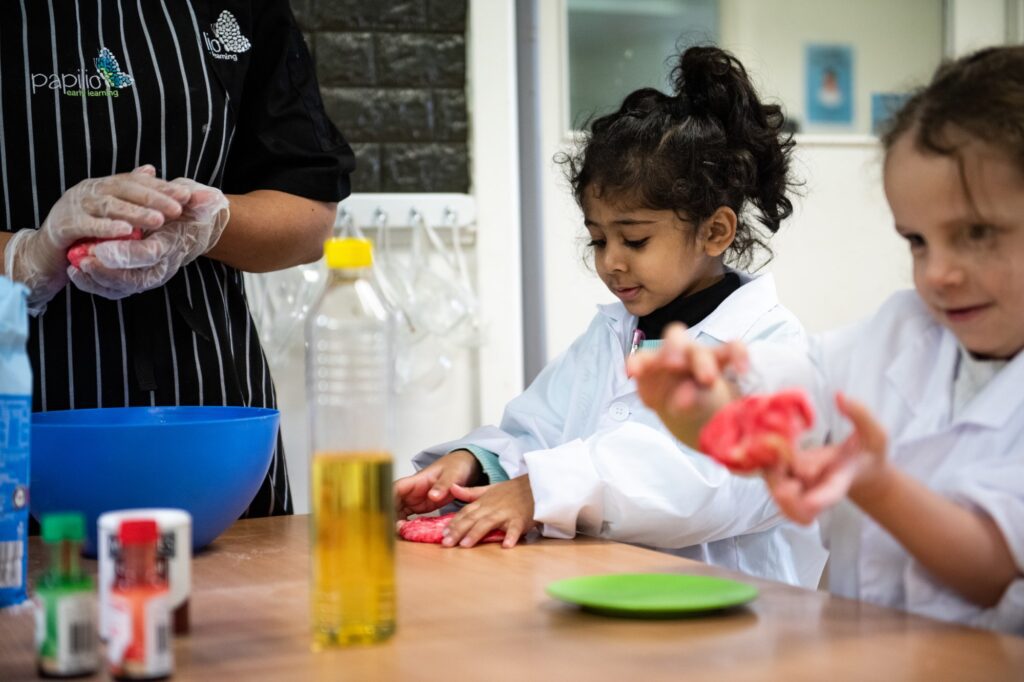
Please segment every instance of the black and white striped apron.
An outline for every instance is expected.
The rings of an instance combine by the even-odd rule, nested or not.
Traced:
[[[154,165],[160,178],[188,177],[231,194],[269,188],[324,201],[338,201],[348,194],[348,175],[354,164],[350,149],[324,114],[311,62],[286,0],[215,2],[193,0],[4,0],[0,14],[0,218],[4,231],[40,226],[61,194],[82,179],[126,172],[146,162]],[[115,302],[67,286],[31,324],[29,350],[35,372],[33,403],[36,411],[115,406],[162,405],[217,405],[276,406],[274,385],[248,309],[242,273],[218,261],[202,257],[184,267],[165,286]],[[288,514],[292,510],[285,459],[280,437],[266,480],[249,508],[248,515]]]

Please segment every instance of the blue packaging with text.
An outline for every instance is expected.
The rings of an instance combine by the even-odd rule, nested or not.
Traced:
[[[31,368],[26,348],[28,330],[27,289],[0,275],[0,608],[21,603],[27,598],[26,590],[29,517],[30,430],[32,381]]]

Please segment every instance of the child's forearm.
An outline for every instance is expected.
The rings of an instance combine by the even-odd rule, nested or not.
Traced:
[[[958,504],[928,488],[916,480],[887,465],[870,483],[852,488],[849,495],[857,505],[890,533],[919,562],[939,580],[973,603],[986,608],[995,606],[1018,573],[1013,557],[999,528],[989,516]]]

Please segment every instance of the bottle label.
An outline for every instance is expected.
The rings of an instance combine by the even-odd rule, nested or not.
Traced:
[[[64,675],[84,674],[95,671],[98,666],[98,644],[96,628],[96,599],[90,591],[66,594],[37,594],[35,599],[36,629],[36,642],[40,669],[49,674]]]
[[[108,602],[107,625],[108,644],[107,653],[112,672],[117,676],[146,678],[171,674],[173,661],[170,637],[170,609],[166,591],[157,593],[145,595],[137,593],[112,593]]]
[[[150,674],[169,674],[173,667],[170,624],[170,605],[168,596],[165,592],[163,595],[150,599],[146,605],[146,640],[147,664]]]
[[[120,594],[111,594],[107,601],[105,617],[107,642],[107,655],[109,663],[113,667],[121,666],[124,661],[128,649],[132,642],[133,629],[132,602]]]

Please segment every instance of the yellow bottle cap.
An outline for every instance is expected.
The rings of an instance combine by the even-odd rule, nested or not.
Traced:
[[[373,265],[372,243],[370,240],[361,238],[332,238],[325,242],[324,251],[328,268],[334,269],[367,268]]]

